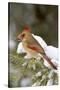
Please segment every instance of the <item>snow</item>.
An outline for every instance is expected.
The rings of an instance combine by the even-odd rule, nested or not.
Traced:
[[[37,72],[35,76],[38,77],[42,75],[41,71]]]
[[[47,85],[47,86],[51,86],[53,83],[53,79],[52,78],[48,80]]]
[[[31,59],[32,57],[32,55],[28,53],[25,57],[24,55],[24,59]]]
[[[20,53],[25,53],[26,52],[23,47],[22,43],[21,41],[18,45],[17,50],[18,55]]]
[[[31,81],[29,77],[24,77],[23,79],[22,77],[20,84],[22,87],[29,86],[31,83]]]
[[[52,80],[53,72],[55,71],[51,70],[48,76],[49,79],[47,83],[47,86],[49,86],[53,84],[53,78]]]
[[[48,57],[53,58],[57,60],[58,60],[58,48],[51,46],[47,46],[45,52]]]

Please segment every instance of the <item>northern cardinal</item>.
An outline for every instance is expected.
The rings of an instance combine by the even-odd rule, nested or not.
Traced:
[[[52,63],[50,58],[48,56],[47,57],[43,48],[33,36],[30,31],[30,28],[29,27],[25,27],[23,31],[21,31],[23,32],[19,34],[17,38],[18,38],[18,40],[22,41],[22,44],[27,54],[28,52],[30,54],[34,57],[39,53],[41,57],[47,61],[54,69],[57,69],[57,67]]]

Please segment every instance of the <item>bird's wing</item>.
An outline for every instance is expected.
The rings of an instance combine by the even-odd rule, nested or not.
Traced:
[[[29,41],[28,39],[27,42],[27,47],[33,50],[34,50],[39,53],[45,53],[43,48],[36,39],[32,36]]]
[[[44,50],[42,48],[37,45],[33,44],[28,44],[27,47],[39,53],[44,54]]]

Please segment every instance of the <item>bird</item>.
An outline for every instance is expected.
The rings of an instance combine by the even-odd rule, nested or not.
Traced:
[[[43,48],[46,52],[47,51],[46,48],[47,48],[47,44],[43,39],[41,36],[38,36],[34,34],[31,35],[39,42],[39,43]],[[26,52],[22,44],[22,42],[19,42],[17,49],[17,53],[19,54],[20,53],[26,53]]]
[[[30,54],[34,57],[39,53],[41,57],[47,61],[54,69],[57,69],[56,65],[52,63],[51,59],[46,55],[44,50],[42,46],[41,47],[41,43],[40,45],[39,43],[33,36],[31,32],[31,29],[28,27],[24,27],[24,29],[17,37],[18,40],[22,41],[22,44],[26,52],[26,53]]]

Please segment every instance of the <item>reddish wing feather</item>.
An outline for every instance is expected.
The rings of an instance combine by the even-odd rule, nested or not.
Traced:
[[[39,49],[34,45],[27,45],[27,47],[35,51],[39,52]]]

